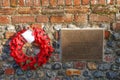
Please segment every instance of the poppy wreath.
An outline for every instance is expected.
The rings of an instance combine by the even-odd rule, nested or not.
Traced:
[[[14,59],[18,65],[23,69],[21,70],[26,70],[31,69],[29,70],[34,70],[46,63],[51,55],[51,54],[53,51],[54,50],[50,44],[50,39],[43,29],[35,27],[32,27],[32,34],[34,37],[35,38],[34,43],[35,43],[40,46],[38,46],[40,50],[40,52],[35,56],[29,56],[25,54],[22,50],[22,48],[27,41],[25,40],[23,36],[20,35],[23,34],[27,29],[19,31],[11,40],[10,43],[10,48],[11,52],[10,54]]]

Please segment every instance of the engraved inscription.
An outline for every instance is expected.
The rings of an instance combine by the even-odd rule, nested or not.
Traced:
[[[100,30],[98,29],[94,30],[61,30],[61,43],[62,55],[62,59],[63,61],[74,60],[98,60],[96,61],[102,60],[103,48],[103,31],[101,28]]]

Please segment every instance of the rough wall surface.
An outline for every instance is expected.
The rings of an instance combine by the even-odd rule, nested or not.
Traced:
[[[120,80],[120,27],[120,0],[0,0],[0,80]],[[59,29],[64,27],[67,28],[77,28],[75,27],[83,28],[87,27],[96,28],[100,27],[101,28],[105,28],[108,32],[109,30],[111,34],[109,38],[105,39],[105,46],[104,57],[103,55],[104,60],[103,62],[99,62],[93,61],[94,62],[80,61],[74,61],[63,63],[60,62],[59,51],[59,49],[58,49],[60,45],[58,41],[59,41]],[[13,59],[9,54],[10,54],[9,45],[10,37],[14,35],[17,31],[22,30],[22,29],[27,27],[32,24],[37,24],[44,28],[45,30],[48,34],[52,41],[55,51],[52,55],[49,61],[46,65],[43,65],[40,69],[33,71],[22,71],[15,63]],[[70,72],[75,71],[74,74]]]

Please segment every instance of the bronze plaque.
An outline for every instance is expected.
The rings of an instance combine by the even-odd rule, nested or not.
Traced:
[[[60,33],[61,35],[61,51],[62,55],[61,53],[62,56],[61,57],[62,61],[66,61],[79,60],[87,60],[98,61],[102,61],[103,53],[103,47],[104,33],[103,35],[104,31],[103,29],[62,29]]]

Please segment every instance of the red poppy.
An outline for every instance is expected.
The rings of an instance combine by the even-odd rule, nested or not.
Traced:
[[[48,35],[45,34],[44,30],[40,29],[42,28],[37,28],[40,26],[35,27],[33,26],[32,28],[33,34],[35,38],[35,39],[34,43],[37,44],[40,49],[40,52],[35,56],[34,57],[28,56],[23,52],[22,53],[22,48],[23,46],[26,42],[26,40],[20,35],[26,31],[26,30],[19,31],[12,39],[10,43],[11,55],[19,66],[24,70],[30,69],[34,70],[41,66],[47,62],[49,57],[51,56],[51,54],[53,51],[54,50],[50,44],[50,37],[49,39]]]

